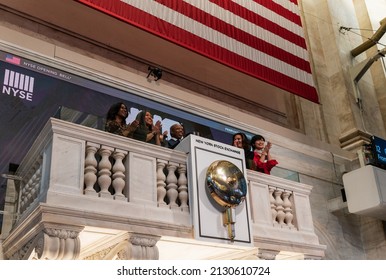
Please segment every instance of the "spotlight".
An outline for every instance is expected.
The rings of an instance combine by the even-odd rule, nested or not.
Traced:
[[[151,77],[150,76],[154,77],[155,82],[156,81],[159,80],[162,76],[162,70],[158,68],[149,66],[148,68],[149,74],[148,72],[147,78]]]

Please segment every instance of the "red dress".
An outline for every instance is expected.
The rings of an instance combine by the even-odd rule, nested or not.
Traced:
[[[271,169],[279,163],[276,160],[272,159],[267,161],[267,160],[263,162],[260,161],[260,155],[258,152],[254,151],[254,156],[253,160],[255,165],[256,171],[261,172],[266,174],[270,174]]]

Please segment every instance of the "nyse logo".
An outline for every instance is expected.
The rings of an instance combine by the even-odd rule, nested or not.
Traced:
[[[32,101],[33,96],[34,82],[35,78],[13,71],[6,69],[5,68],[5,72],[3,84],[2,93],[22,99],[29,101]]]

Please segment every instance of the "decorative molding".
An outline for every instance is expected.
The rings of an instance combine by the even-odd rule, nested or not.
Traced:
[[[369,144],[370,142],[370,138],[372,135],[367,132],[357,129],[353,129],[348,132],[344,134],[343,133],[339,139],[341,148],[350,151],[354,151],[354,152],[361,148],[363,144]]]
[[[35,256],[37,259],[56,260],[74,260],[78,258],[80,251],[81,246],[79,237],[80,227],[75,227],[77,228],[75,231],[73,226],[62,225],[58,225],[54,228],[49,225],[51,227],[45,227],[36,238]],[[68,227],[68,229],[64,228]]]
[[[276,250],[271,250],[259,248],[258,250],[257,257],[262,260],[275,260],[276,256],[278,255],[280,251]]]

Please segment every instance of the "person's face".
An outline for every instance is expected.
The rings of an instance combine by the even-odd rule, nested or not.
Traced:
[[[153,120],[152,116],[150,112],[146,112],[144,120],[145,120],[146,125],[150,125],[149,126],[153,124]]]
[[[176,139],[181,139],[183,137],[184,131],[183,127],[181,125],[177,125],[173,127],[173,137],[178,138]]]
[[[243,145],[242,140],[243,140],[241,135],[237,135],[234,137],[233,146],[235,146],[239,148],[243,148]]]
[[[128,112],[127,107],[123,104],[122,103],[119,109],[118,114],[118,115],[124,118],[127,118],[128,114]]]
[[[258,139],[260,140],[256,140],[254,144],[255,144],[255,148],[259,150],[263,149],[265,144],[265,141],[262,139]]]

